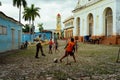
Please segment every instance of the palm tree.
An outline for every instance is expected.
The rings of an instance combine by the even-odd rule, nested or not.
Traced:
[[[23,5],[24,9],[27,5],[27,4],[26,0],[13,0],[13,6],[17,6],[18,9],[19,7],[19,22],[21,22],[21,8]]]
[[[29,25],[30,29],[29,27],[29,34],[31,31],[31,19],[32,21],[31,17],[32,13],[31,15],[31,9],[28,7],[26,7],[24,8],[23,17],[25,21],[29,21]]]
[[[43,23],[39,24],[38,23],[39,31],[40,32],[42,32],[44,30],[43,25]]]
[[[23,32],[29,32],[29,27],[30,29],[29,24],[26,24],[22,29]]]
[[[37,16],[40,17],[39,13],[39,9],[41,8],[36,7],[35,8],[33,3],[30,8],[28,7],[25,8],[23,14],[24,14],[23,17],[25,20],[25,21],[29,21],[29,25],[33,24],[32,25],[32,29],[34,29],[33,26],[34,28],[34,21]],[[31,30],[33,31],[35,30]],[[32,23],[31,24],[31,22],[32,22]]]
[[[30,10],[31,8],[31,15],[32,13],[31,17],[32,21],[32,25],[34,25],[34,21],[37,16],[40,17],[39,13],[39,9],[41,8],[35,7],[34,8],[34,4],[32,4]]]
[[[29,7],[26,7],[24,8],[23,17],[25,21],[29,21],[29,26],[31,23],[31,14],[32,16],[31,11]]]

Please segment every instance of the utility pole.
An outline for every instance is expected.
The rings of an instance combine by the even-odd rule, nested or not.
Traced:
[[[2,6],[1,0],[0,2],[0,6]]]

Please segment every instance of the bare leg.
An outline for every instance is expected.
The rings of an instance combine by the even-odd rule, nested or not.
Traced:
[[[56,50],[55,48],[55,52],[56,54]]]
[[[52,51],[51,49],[51,53],[52,55]]]
[[[61,60],[68,56],[68,54],[65,50],[65,54],[60,60],[61,63],[63,61]]]
[[[73,55],[74,62],[76,62],[75,55]]]

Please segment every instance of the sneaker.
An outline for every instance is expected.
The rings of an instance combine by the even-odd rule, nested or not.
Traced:
[[[61,58],[59,61],[62,62]]]
[[[47,56],[44,54],[42,54],[42,56]]]
[[[66,63],[66,65],[71,65],[71,63]]]
[[[36,57],[34,58],[40,58],[38,57],[34,56]]]

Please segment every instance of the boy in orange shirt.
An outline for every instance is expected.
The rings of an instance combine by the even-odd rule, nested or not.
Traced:
[[[69,55],[73,57],[74,61],[75,62],[76,62],[75,55],[74,56],[75,48],[74,38],[71,38],[71,41],[69,41],[65,48],[66,50],[65,49],[65,54],[60,60],[60,62],[62,62],[62,58],[63,59],[68,56],[69,56]]]

